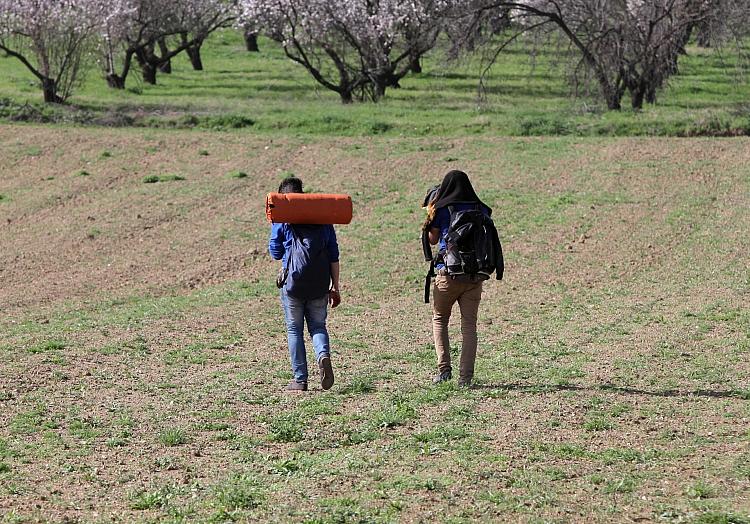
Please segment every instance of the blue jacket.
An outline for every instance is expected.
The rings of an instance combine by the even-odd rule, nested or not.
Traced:
[[[271,229],[269,241],[269,252],[273,259],[278,260],[282,260],[283,267],[287,267],[288,254],[293,240],[293,236],[289,224],[283,223],[273,223]],[[339,250],[335,230],[332,225],[324,225],[324,234],[330,263],[334,263],[339,261]]]

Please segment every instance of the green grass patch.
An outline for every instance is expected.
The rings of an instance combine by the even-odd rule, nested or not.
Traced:
[[[383,403],[382,408],[374,413],[369,420],[373,428],[387,429],[401,426],[405,424],[416,416],[416,411],[411,400],[401,395],[395,395]]]
[[[166,174],[162,175],[149,175],[143,178],[142,182],[149,184],[163,182],[180,181],[185,180],[185,177],[175,174]]]
[[[354,394],[352,395],[368,394],[373,393],[376,389],[372,379],[368,377],[354,377],[349,383],[340,390],[341,394],[347,395]]]
[[[690,521],[691,524],[750,524],[750,516],[745,516],[733,513],[718,511],[708,511],[701,514]]]
[[[591,417],[584,422],[583,426],[586,431],[601,431],[613,429],[614,425],[610,419],[600,415]]]
[[[633,477],[625,476],[608,481],[604,486],[603,491],[608,494],[631,493],[636,490],[638,483]]]
[[[694,499],[706,499],[714,497],[717,495],[716,488],[712,485],[702,480],[698,480],[687,488],[686,491],[687,496]]]
[[[101,424],[93,420],[75,419],[69,424],[68,429],[71,436],[80,440],[90,441],[96,438],[100,434],[100,430],[98,428]]]
[[[172,447],[183,445],[189,442],[188,436],[185,430],[180,428],[168,428],[161,431],[158,435],[158,441],[165,446]]]
[[[268,439],[275,442],[297,442],[302,441],[305,424],[299,415],[295,413],[286,413],[277,416],[272,419],[268,426]]]
[[[264,501],[264,492],[259,482],[250,476],[246,475],[233,475],[229,480],[214,487],[215,497],[215,506],[220,517],[235,520],[231,517],[239,510],[250,510],[259,506]]]
[[[179,492],[179,489],[173,485],[167,485],[151,490],[142,489],[134,492],[129,496],[130,508],[136,510],[151,510],[165,508],[170,505],[170,503]]]
[[[53,340],[34,345],[28,348],[28,352],[32,354],[48,353],[50,352],[61,351],[67,347],[65,342],[58,340]]]
[[[422,443],[441,443],[446,444],[456,440],[460,440],[469,437],[470,433],[466,427],[456,426],[440,426],[425,432],[414,434],[415,441]]]

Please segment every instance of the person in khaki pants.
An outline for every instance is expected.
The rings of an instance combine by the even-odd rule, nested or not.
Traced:
[[[477,334],[477,321],[482,292],[482,282],[487,278],[480,275],[464,275],[450,276],[440,255],[446,252],[446,242],[445,237],[450,227],[451,210],[458,211],[479,207],[486,216],[491,216],[491,209],[483,203],[476,194],[466,173],[459,171],[452,171],[447,174],[432,200],[427,206],[428,216],[425,226],[428,230],[430,244],[441,246],[435,267],[436,275],[433,290],[433,333],[438,362],[438,374],[433,380],[434,384],[452,379],[452,370],[449,341],[448,326],[454,304],[458,301],[461,317],[462,346],[460,360],[458,386],[470,386],[473,379],[478,339]]]

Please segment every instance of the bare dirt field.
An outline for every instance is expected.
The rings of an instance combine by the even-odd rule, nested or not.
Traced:
[[[0,522],[467,522],[471,521],[747,523],[750,515],[750,139],[400,138],[282,139],[221,132],[85,129],[0,125]],[[290,376],[281,310],[273,281],[277,266],[268,255],[263,199],[287,172],[301,176],[310,190],[351,193],[355,202],[354,224],[339,227],[344,304],[329,316],[337,383],[331,391],[291,395],[282,392]],[[423,192],[454,167],[467,171],[493,212],[506,252],[506,279],[486,283],[480,315],[480,345],[475,389],[430,385],[434,367],[429,306],[421,303],[425,268],[418,240]]]

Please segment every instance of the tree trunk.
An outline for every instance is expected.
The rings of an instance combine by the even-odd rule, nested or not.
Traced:
[[[122,77],[114,73],[111,73],[106,76],[106,80],[109,87],[115,89],[125,89],[125,78]]]
[[[42,87],[44,99],[45,103],[49,103],[62,104],[63,100],[57,93],[57,87],[55,79],[45,77],[42,81]]]
[[[393,81],[394,79],[377,78],[374,80],[373,91],[373,101],[376,102],[385,96],[386,88],[388,83]]]
[[[631,92],[631,105],[634,110],[639,111],[642,109],[646,91],[645,87],[642,84],[635,87]]]
[[[157,68],[148,62],[141,63],[144,83],[145,82],[151,85],[156,85],[157,72]]]
[[[410,64],[410,71],[417,74],[422,73],[422,68],[420,58],[418,55],[412,58]]]
[[[382,83],[383,87],[382,88],[382,92],[378,93],[379,96],[384,96],[386,87],[391,87],[397,89],[401,88],[400,82],[401,76],[391,73],[389,73],[383,77]],[[376,83],[380,83],[382,81],[377,81]]]
[[[152,85],[156,85],[158,61],[154,59],[153,49],[145,47],[136,51],[136,58],[141,68],[144,82]]]
[[[259,49],[257,41],[257,33],[247,29],[244,33],[244,37],[246,48],[248,52],[259,52]]]
[[[584,62],[591,68],[599,85],[601,93],[606,102],[608,110],[621,110],[621,103],[623,91],[620,87],[620,80],[616,81],[613,85],[607,74],[606,68],[601,65],[591,50],[580,41],[559,16],[556,23],[582,53]]]
[[[613,86],[613,84],[603,71],[599,70],[595,70],[601,93],[607,105],[608,110],[620,111],[622,107],[622,99],[624,92],[624,87],[620,87],[620,80],[615,81]]]
[[[193,68],[194,70],[198,71],[202,71],[203,67],[201,55],[201,51],[202,41],[197,41],[195,45],[187,47],[186,50]]]
[[[160,63],[158,67],[160,72],[167,74],[171,74],[172,70],[171,64],[171,60],[167,60]],[[169,53],[169,49],[166,42],[166,38],[159,38],[158,41],[159,49],[162,56],[167,56]]]
[[[696,38],[696,42],[699,47],[705,48],[709,48],[712,46],[711,29],[708,24],[703,23],[698,28],[698,33]]]
[[[342,104],[351,104],[353,101],[353,96],[351,90],[346,89],[342,89],[339,93],[341,100]]]
[[[115,70],[115,62],[113,56],[109,55],[109,70],[105,78],[109,87],[115,89],[125,89],[126,80],[130,71],[135,50],[131,48],[128,48],[125,55],[123,63],[122,71],[119,75]]]
[[[613,110],[617,111],[621,110],[621,103],[622,95],[618,94],[615,90],[610,89],[610,92],[605,92],[604,95],[607,105],[608,110]]]

